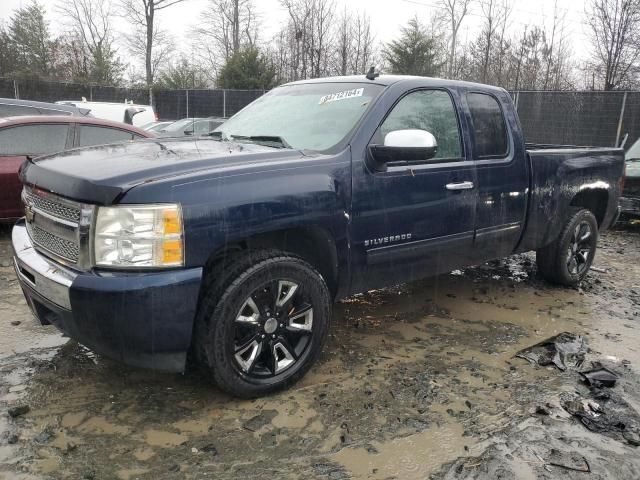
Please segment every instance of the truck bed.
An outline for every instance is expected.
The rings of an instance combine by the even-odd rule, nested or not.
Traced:
[[[619,148],[585,146],[525,144],[530,174],[529,196],[527,210],[527,222],[521,243],[516,250],[520,252],[538,249],[548,244],[557,237],[563,222],[554,220],[566,218],[577,195],[596,192],[600,194],[591,206],[602,230],[608,228],[617,215],[617,203],[609,200],[618,198],[620,186],[614,179],[620,179],[624,162],[624,151]]]

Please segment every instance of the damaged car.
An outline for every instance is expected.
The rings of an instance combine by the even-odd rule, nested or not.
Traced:
[[[162,138],[75,150],[27,162],[21,172],[26,216],[12,229],[15,269],[27,302],[42,324],[51,324],[99,354],[136,366],[172,371],[184,371],[189,353],[221,388],[240,397],[255,397],[288,387],[312,367],[328,334],[333,302],[352,294],[438,274],[522,252],[536,251],[539,273],[555,284],[576,286],[586,277],[594,258],[599,234],[617,220],[624,164],[622,149],[526,144],[512,99],[505,89],[478,84],[408,76],[380,76],[370,71],[368,75],[298,81],[271,90],[205,137]]]

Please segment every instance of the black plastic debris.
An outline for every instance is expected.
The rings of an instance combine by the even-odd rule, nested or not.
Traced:
[[[605,407],[589,398],[577,397],[566,399],[562,404],[564,409],[579,420],[587,429],[619,440],[623,440],[632,445],[640,444],[640,418],[635,410],[620,397],[612,394],[612,398],[608,401]]]
[[[615,373],[608,369],[604,367],[600,367],[584,372],[578,372],[585,380],[589,385],[598,388],[605,387],[610,388],[614,387],[618,377]]]
[[[23,415],[29,412],[31,408],[27,405],[17,405],[19,406],[15,406],[8,409],[8,413],[10,417],[15,418]]]
[[[542,342],[522,350],[516,354],[516,357],[525,359],[533,364],[537,364],[541,366],[554,365],[559,369],[563,371],[569,368],[578,368],[583,364],[587,346],[583,337],[569,332],[563,332]]]

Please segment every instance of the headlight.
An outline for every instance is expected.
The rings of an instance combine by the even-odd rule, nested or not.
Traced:
[[[94,256],[96,266],[130,267],[171,267],[184,265],[182,214],[178,204],[163,205],[99,207],[95,226],[94,243]]]

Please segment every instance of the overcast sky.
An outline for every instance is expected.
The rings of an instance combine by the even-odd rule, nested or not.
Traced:
[[[343,8],[346,4],[351,10],[365,11],[370,15],[373,29],[378,41],[386,42],[396,37],[400,26],[404,25],[413,15],[426,18],[433,13],[439,4],[439,0],[334,0],[338,7]],[[198,23],[199,15],[209,0],[188,0],[162,12],[159,17],[161,25],[172,33],[180,47],[187,51],[185,32]],[[511,0],[513,8],[510,20],[510,29],[512,33],[520,32],[528,25],[545,23],[550,27],[553,17],[555,0]],[[584,1],[576,0],[557,0],[561,13],[567,16],[568,36],[577,60],[588,54],[588,42],[585,33]],[[258,8],[262,19],[262,40],[268,39],[279,29],[286,20],[287,12],[281,6],[278,0],[256,0],[255,4]],[[462,40],[473,37],[482,21],[480,3],[487,0],[476,0],[474,8],[462,27]],[[6,23],[15,9],[28,4],[30,0],[0,0],[0,18]],[[39,0],[46,7],[52,31],[59,34],[60,18],[54,8],[59,0]],[[127,28],[126,22],[118,21],[116,28],[122,30]]]

